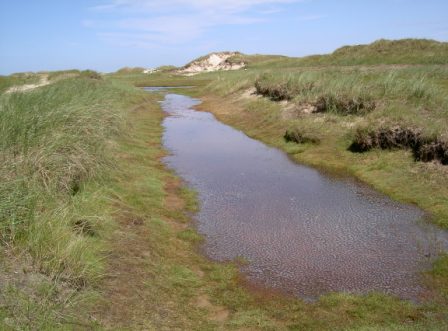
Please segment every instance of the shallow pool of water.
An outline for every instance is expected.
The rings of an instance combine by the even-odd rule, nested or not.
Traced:
[[[172,153],[164,161],[198,192],[201,209],[196,216],[198,231],[205,236],[203,251],[210,258],[221,261],[243,258],[250,262],[242,268],[249,281],[308,299],[313,299],[324,293],[339,291],[361,293],[379,291],[410,299],[418,299],[424,291],[419,273],[430,267],[432,258],[447,244],[447,233],[421,221],[425,214],[416,207],[395,202],[383,195],[352,179],[330,177],[312,168],[295,163],[283,152],[267,146],[216,120],[212,114],[190,109],[199,102],[189,97],[168,93],[161,106],[170,115],[164,121],[164,145]]]
[[[170,90],[179,89],[189,89],[195,87],[193,86],[176,86],[172,87],[166,86],[157,86],[159,87],[153,86],[155,87],[143,87],[143,91],[144,90],[148,92],[165,92]]]

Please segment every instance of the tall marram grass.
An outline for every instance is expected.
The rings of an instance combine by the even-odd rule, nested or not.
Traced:
[[[17,238],[26,227],[21,227],[12,232],[6,215],[23,214],[31,215],[38,198],[47,195],[68,198],[77,193],[82,182],[97,175],[100,168],[107,165],[107,153],[103,150],[108,138],[119,132],[120,120],[120,112],[103,104],[96,104],[108,91],[102,84],[88,79],[75,79],[66,81],[27,93],[14,93],[0,97],[0,148],[2,187],[3,196],[10,202],[9,207],[2,203],[0,207],[2,216],[1,223],[4,230],[9,228],[9,231],[2,231],[3,241]],[[30,201],[29,205],[14,211],[15,201]],[[23,200],[24,195],[29,197]]]
[[[28,92],[5,94],[0,94],[0,248],[4,251],[13,251],[15,256],[29,256],[33,270],[58,284],[62,282],[71,288],[80,289],[89,284],[93,284],[102,274],[102,264],[100,251],[102,240],[96,236],[108,218],[107,204],[104,200],[103,183],[107,181],[107,175],[113,168],[114,141],[122,132],[125,124],[123,108],[140,92],[121,84],[81,75],[80,77],[63,80]]]
[[[421,72],[417,69],[396,69],[385,72],[374,72],[355,70],[328,69],[319,71],[301,71],[290,73],[282,71],[269,72],[259,75],[255,83],[259,93],[277,100],[285,99],[290,100],[296,98],[303,99],[316,98],[323,95],[334,95],[369,96],[376,99],[384,98],[417,101],[429,101],[442,102],[445,107],[447,100],[443,92],[431,80],[431,72]],[[446,76],[448,71],[444,68],[440,68],[439,77]]]

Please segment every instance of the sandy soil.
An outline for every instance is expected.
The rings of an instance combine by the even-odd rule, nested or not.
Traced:
[[[230,63],[226,60],[238,53],[226,52],[222,52],[220,53],[213,53],[202,59],[194,61],[178,71],[179,73],[184,74],[189,76],[204,72],[211,72],[221,70],[226,71],[233,70],[237,70],[241,69],[245,67],[245,63]]]
[[[27,84],[23,85],[15,86],[10,87],[5,93],[9,93],[22,92],[28,91],[50,84],[50,82],[48,79],[48,75],[42,75],[40,80],[39,83],[31,84]]]

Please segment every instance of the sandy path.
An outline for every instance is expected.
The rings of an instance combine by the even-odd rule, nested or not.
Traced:
[[[40,80],[38,83],[32,84],[27,84],[23,85],[15,86],[10,87],[5,93],[9,93],[22,92],[28,91],[50,84],[50,82],[48,79],[48,75],[42,75]]]

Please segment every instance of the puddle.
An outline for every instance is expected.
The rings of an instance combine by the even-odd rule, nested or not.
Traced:
[[[206,239],[202,249],[207,256],[220,262],[242,257],[250,263],[242,268],[248,279],[256,284],[284,291],[306,299],[313,299],[328,292],[341,291],[360,293],[379,291],[418,301],[424,291],[419,274],[431,266],[431,261],[442,248],[448,247],[447,233],[423,221],[424,213],[416,207],[395,202],[387,197],[352,179],[333,178],[312,168],[294,163],[281,151],[267,146],[216,120],[212,114],[190,109],[199,102],[189,97],[168,93],[161,106],[170,115],[164,121],[164,145],[172,154],[164,160],[172,168],[198,192],[201,208],[196,217],[198,230]]]
[[[161,86],[163,87],[157,86],[159,87],[143,87],[144,92],[145,91],[152,92],[165,92],[174,89],[188,89],[196,87],[194,86],[184,86],[166,87]]]

